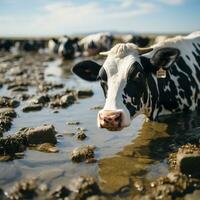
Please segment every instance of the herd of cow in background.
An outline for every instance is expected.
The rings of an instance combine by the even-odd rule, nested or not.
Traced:
[[[117,36],[112,35],[111,33],[104,32],[102,33],[98,33],[89,35],[85,37],[75,37],[63,36],[59,38],[43,39],[0,39],[0,51],[9,52],[18,52],[22,51],[29,52],[47,52],[51,54],[59,55],[61,57],[65,60],[73,59],[73,58],[81,56],[92,56],[96,55],[100,52],[109,50],[113,45],[120,42],[129,43],[133,43],[140,47],[145,47],[154,43],[160,42],[166,39],[168,37],[163,35],[155,37],[156,36],[142,36],[130,34],[127,35]]]

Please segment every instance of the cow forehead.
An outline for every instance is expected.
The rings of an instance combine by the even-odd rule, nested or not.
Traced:
[[[117,75],[118,78],[126,78],[129,70],[133,64],[134,63],[137,61],[138,62],[140,62],[140,59],[138,54],[132,54],[121,58],[118,57],[108,56],[105,62],[104,61],[103,67],[105,70],[107,74],[108,79],[109,78]]]
[[[107,52],[107,58],[103,66],[105,70],[107,73],[108,78],[116,74],[118,74],[118,76],[126,76],[128,71],[133,63],[140,60],[137,48],[138,48],[135,44],[131,43],[120,43],[116,45],[113,48]]]

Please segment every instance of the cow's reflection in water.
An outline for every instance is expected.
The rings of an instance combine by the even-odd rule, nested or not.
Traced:
[[[168,172],[167,158],[170,153],[177,150],[178,147],[188,142],[193,143],[198,143],[200,136],[200,115],[197,111],[196,113],[179,114],[161,119],[160,122],[154,122],[150,121],[143,124],[143,126],[139,132],[137,138],[133,140],[131,144],[125,146],[123,150],[113,157],[107,158],[100,160],[99,165],[99,170],[100,184],[102,188],[105,192],[109,192],[123,193],[125,190],[128,194],[136,192],[136,188],[140,182],[146,183],[159,176],[164,175]]]

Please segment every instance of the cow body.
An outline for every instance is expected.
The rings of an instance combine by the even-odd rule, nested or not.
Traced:
[[[161,115],[184,111],[195,111],[200,105],[200,32],[196,32],[184,37],[179,36],[154,45],[147,49],[139,49],[135,44],[118,44],[108,52],[102,53],[108,57],[103,65],[104,66],[99,66],[98,77],[105,94],[106,100],[104,107],[98,114],[98,123],[99,127],[106,128],[110,130],[118,130],[130,125],[130,121],[140,114],[144,114],[151,119],[154,120]],[[82,62],[74,68],[75,73],[81,77],[86,79],[88,74],[94,74],[97,64],[91,68],[92,64]],[[156,76],[161,69],[165,73],[164,77]],[[81,74],[77,71],[82,67]],[[87,69],[85,74],[83,68]]]
[[[110,49],[112,44],[113,39],[111,34],[109,33],[98,33],[96,34],[92,34],[85,37],[81,40],[80,40],[78,44],[81,50],[88,56],[96,55],[97,54],[101,51],[106,51]]]
[[[128,35],[127,35],[122,38],[123,40],[123,42],[128,43],[133,43],[140,47],[144,47],[148,46],[151,40],[151,39],[150,37],[142,36],[134,35],[130,34]]]
[[[145,56],[150,58],[157,49],[165,47],[170,47],[174,48],[179,49],[180,53],[179,57],[168,70],[166,70],[166,78],[159,78],[155,77],[155,74],[151,74],[151,77],[149,77],[149,83],[146,84],[150,86],[149,89],[148,96],[149,102],[144,102],[149,110],[148,115],[151,119],[156,119],[156,117],[166,114],[170,114],[174,112],[187,111],[193,111],[199,107],[200,103],[200,41],[200,33],[195,33],[185,37],[177,37],[158,44],[153,46],[154,50]]]

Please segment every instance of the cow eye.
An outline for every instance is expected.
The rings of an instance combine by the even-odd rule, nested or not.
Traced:
[[[129,75],[128,80],[129,81],[136,81],[140,80],[143,76],[143,73],[141,72],[136,72],[138,73],[133,73]]]
[[[138,72],[135,77],[136,78],[142,78],[143,76],[144,75],[140,72]]]

